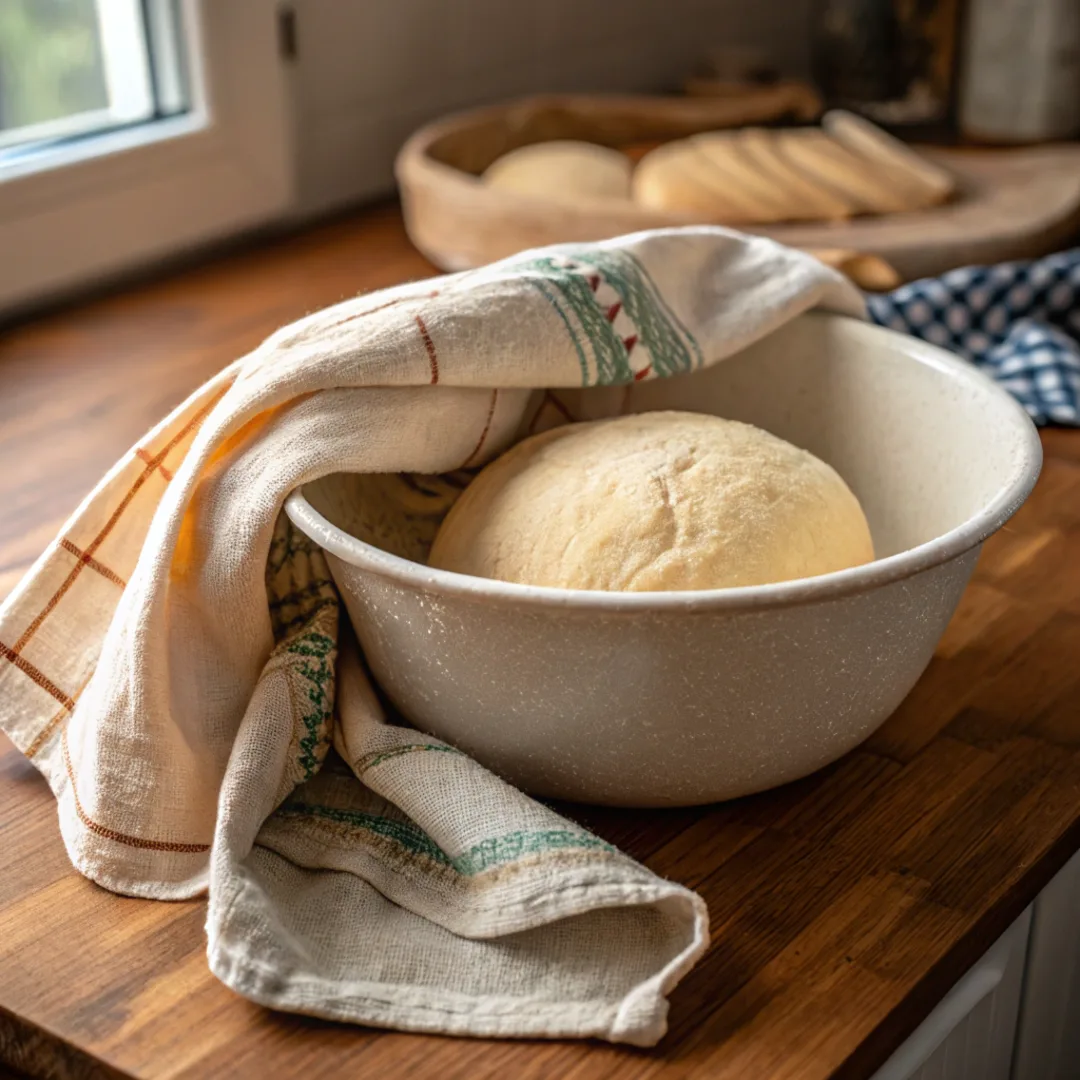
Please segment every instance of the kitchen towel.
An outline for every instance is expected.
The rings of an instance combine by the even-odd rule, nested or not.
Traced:
[[[547,388],[609,387],[675,375],[718,362],[814,305],[862,316],[863,299],[847,281],[806,254],[718,228],[691,228],[533,251],[477,271],[412,283],[338,304],[286,327],[202,387],[113,467],[0,609],[0,726],[47,778],[58,800],[61,833],[73,863],[85,876],[118,893],[165,900],[208,893],[208,960],[214,973],[237,992],[271,1007],[400,1029],[491,1036],[590,1036],[651,1046],[666,1030],[667,993],[703,953],[708,939],[706,906],[692,891],[658,877],[586,831],[507,785],[455,749],[388,718],[367,676],[322,554],[281,513],[288,492],[327,473],[354,473],[369,479],[376,533],[388,487],[479,466],[520,436]]]
[[[948,349],[973,362],[1018,399],[1036,423],[1080,426],[1080,248],[1033,260],[956,269],[939,277],[914,281],[886,294],[867,296],[870,317],[883,326],[911,334]]]

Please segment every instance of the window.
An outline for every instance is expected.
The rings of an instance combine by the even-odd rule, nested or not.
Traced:
[[[283,215],[291,204],[293,187],[287,62],[279,49],[277,4],[271,0],[0,0],[0,314],[218,237],[246,230]]]
[[[68,140],[88,137],[128,125],[149,122],[187,111],[186,89],[177,6],[167,0],[7,0],[0,7],[0,160],[11,161]]]

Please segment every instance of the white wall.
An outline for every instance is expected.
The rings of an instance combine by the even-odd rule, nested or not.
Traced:
[[[764,46],[783,69],[798,73],[806,70],[809,0],[295,0],[298,52],[296,67],[296,122],[301,215],[316,214],[391,190],[393,155],[410,132],[429,119],[467,106],[543,91],[641,91],[673,89],[714,45]]]

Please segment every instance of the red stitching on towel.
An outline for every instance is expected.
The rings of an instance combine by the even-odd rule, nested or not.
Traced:
[[[173,480],[173,473],[163,465],[160,461],[156,461],[145,448],[140,446],[135,449],[135,454],[147,464],[157,468],[167,482]]]
[[[483,430],[477,443],[472,451],[459,468],[466,468],[479,454],[490,430],[495,410],[497,400],[498,390],[496,389],[492,391],[492,396]]]
[[[38,733],[24,752],[24,756],[28,759],[33,759],[53,733],[58,725],[71,715],[73,710],[64,705]],[[73,706],[78,701],[93,675],[92,671],[72,697]]]
[[[67,728],[62,735],[62,751],[66,769],[70,782],[76,812],[80,820],[87,829],[95,834],[114,841],[138,848],[161,851],[188,853],[201,853],[209,850],[210,844],[195,844],[153,840],[127,835],[101,825],[88,817],[80,803],[77,792],[77,785],[70,758],[67,737]]]
[[[560,400],[549,390],[545,390],[543,398],[528,427],[528,433],[533,435],[545,410],[550,405],[568,423],[575,423],[574,418]]]
[[[131,487],[97,535],[85,550],[85,555],[92,556],[111,531],[146,480],[170,452],[209,412],[228,389],[224,388],[191,418],[187,423],[146,466],[143,472],[136,478]],[[15,656],[19,654],[69,589],[87,563],[80,559],[48,602],[30,624],[9,652]],[[4,652],[8,659],[13,659]]]
[[[416,314],[414,317],[422,337],[429,360],[431,372],[430,385],[438,384],[439,378],[439,372],[437,354],[432,340],[425,323],[420,314]]]
[[[161,463],[165,457],[209,412],[227,391],[227,386],[194,414],[157,455],[151,456],[141,447],[136,448],[135,455],[146,462],[146,466],[87,549],[83,551],[64,536],[58,543],[78,560],[61,585],[27,628],[13,648],[0,643],[0,655],[62,704],[63,708],[48,721],[31,742],[24,755],[30,759],[34,756],[65,716],[71,713],[89,677],[72,698],[66,694],[42,672],[23,658],[20,653],[77,578],[84,566],[89,566],[123,589],[127,585],[118,575],[94,558],[93,554],[117,523],[135,495],[155,469],[162,468]]]
[[[34,682],[70,710],[74,707],[74,701],[37,668],[22,657],[13,649],[0,642],[0,655],[8,660]]]
[[[85,564],[122,589],[126,587],[126,582],[113,571],[90,555],[80,549],[64,536],[60,541],[60,545]]]
[[[545,401],[550,402],[568,423],[574,423],[575,419],[566,407],[551,390],[545,390]]]

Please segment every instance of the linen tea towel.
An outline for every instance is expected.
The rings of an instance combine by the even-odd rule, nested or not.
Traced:
[[[668,992],[707,947],[707,912],[695,893],[657,877],[602,841],[500,781],[456,749],[388,719],[363,667],[323,556],[280,513],[290,490],[331,473],[357,474],[374,540],[420,552],[438,521],[405,505],[418,481],[450,502],[466,468],[477,467],[518,438],[548,388],[605,388],[683,374],[717,362],[814,305],[861,316],[862,300],[846,280],[805,254],[718,228],[692,228],[525,253],[481,270],[423,281],[345,302],[289,325],[205,385],[116,464],[0,609],[0,725],[48,779],[57,798],[62,835],[74,866],[115,892],[163,900],[208,893],[208,956],[211,969],[235,991],[272,1007],[400,1029],[492,1036],[590,1036],[651,1046],[665,1033]]]

